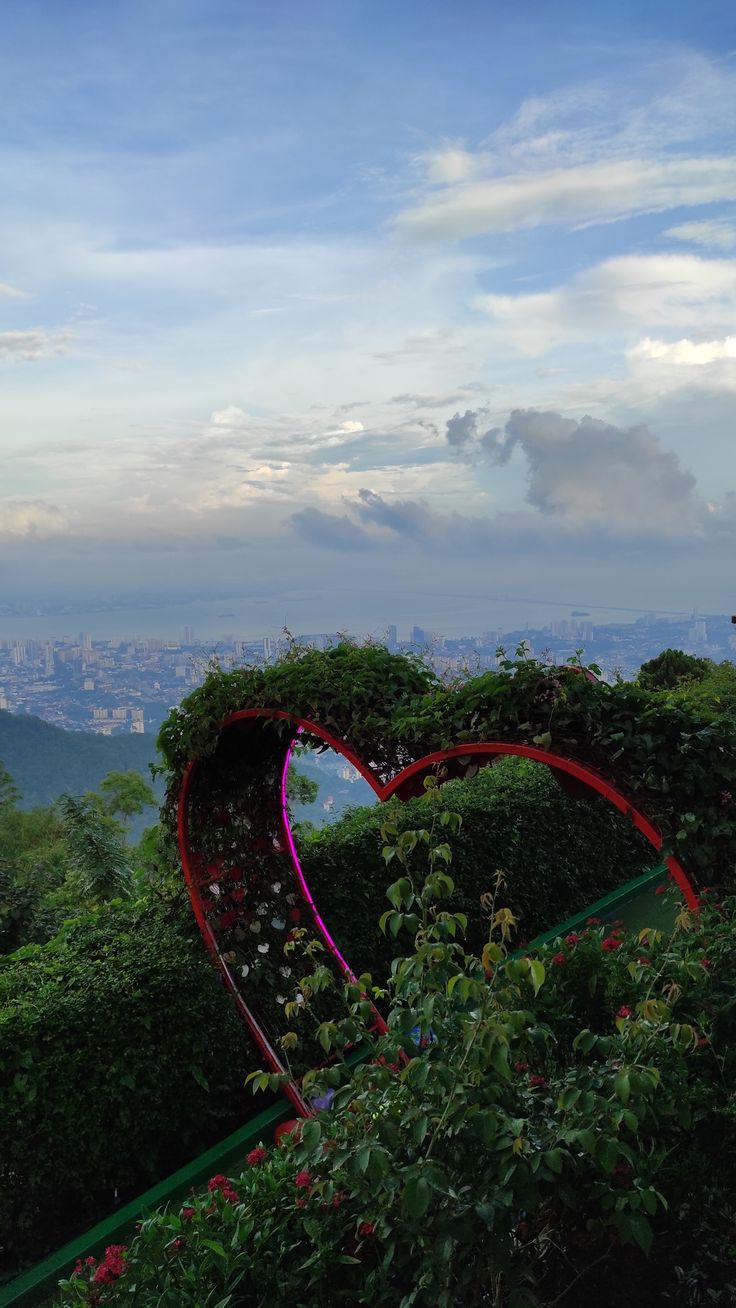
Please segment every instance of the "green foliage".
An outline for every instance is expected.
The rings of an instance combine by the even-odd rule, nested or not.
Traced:
[[[61,816],[55,808],[36,808],[27,812],[8,802],[0,811],[0,954],[10,951],[25,943],[47,939],[54,933],[69,910],[62,905],[64,894],[62,889],[68,872],[66,840]],[[78,896],[74,896],[75,907],[80,907]]]
[[[255,1150],[237,1177],[216,1176],[181,1209],[146,1217],[128,1249],[111,1249],[100,1266],[81,1266],[63,1286],[61,1304],[132,1304],[140,1308],[261,1308],[267,1306],[365,1304],[379,1308],[549,1308],[563,1304],[597,1302],[604,1308],[672,1303],[686,1276],[691,1303],[731,1304],[730,1232],[721,1230],[720,1258],[715,1237],[728,1208],[718,1187],[736,1163],[736,1123],[727,1093],[736,1057],[736,935],[731,904],[681,916],[672,938],[589,928],[530,957],[511,954],[515,917],[493,891],[487,898],[488,938],[479,956],[465,950],[465,915],[444,906],[453,891],[452,844],[462,825],[459,816],[430,801],[422,827],[398,831],[389,815],[383,825],[384,856],[401,874],[389,889],[384,929],[413,941],[411,953],[395,962],[389,986],[388,1033],[377,1037],[366,1001],[371,978],[343,987],[343,1016],[319,1025],[330,1064],[304,1078],[305,1089],[334,1094],[332,1109],[309,1120],[280,1153]],[[293,1047],[314,1017],[315,975],[310,969],[296,984],[304,1002],[293,1005]],[[591,975],[606,998],[594,1026],[588,1026]],[[352,1070],[342,1056],[359,1039],[369,1048],[369,1061]],[[687,1188],[701,1175],[700,1210],[694,1221]],[[710,1281],[703,1286],[698,1270],[707,1264]]]
[[[5,801],[0,803],[0,955],[28,943],[41,943],[53,937],[66,919],[76,916],[105,899],[165,885],[180,888],[180,874],[174,878],[156,826],[133,848],[125,842],[125,826],[111,815],[110,809],[135,813],[143,803],[147,804],[151,793],[145,781],[134,773],[113,773],[101,783],[102,796],[91,792],[80,798],[63,795],[55,806],[21,809],[11,788],[5,787]]]
[[[106,812],[113,817],[117,815],[125,819],[142,812],[147,808],[156,807],[156,797],[151,787],[138,772],[131,770],[123,772],[113,770],[104,777],[100,785],[100,792]]]
[[[676,849],[693,877],[721,878],[733,886],[736,863],[736,813],[731,798],[736,792],[736,709],[714,713],[712,706],[695,703],[676,692],[651,692],[641,685],[621,682],[613,686],[586,678],[577,667],[553,668],[531,659],[505,660],[505,666],[456,686],[445,686],[417,659],[391,654],[379,647],[357,647],[344,643],[326,651],[295,651],[287,660],[266,668],[216,671],[171,714],[159,733],[159,746],[168,772],[167,823],[172,832],[180,779],[187,761],[213,753],[221,724],[230,713],[249,706],[277,708],[317,722],[358,751],[384,778],[428,752],[471,741],[502,740],[528,744],[579,760],[607,776],[660,826],[668,846]]]
[[[290,763],[287,775],[287,793],[290,804],[305,806],[313,803],[317,798],[319,790],[319,783],[314,779],[306,775]]]
[[[559,788],[549,770],[524,759],[503,759],[492,768],[481,769],[473,779],[447,782],[442,789],[443,801],[463,819],[453,844],[456,890],[453,905],[468,916],[468,944],[475,949],[483,947],[484,927],[480,912],[480,897],[491,888],[500,869],[505,875],[504,898],[519,923],[519,938],[530,939],[652,866],[657,858],[650,846],[604,799],[578,800],[570,798]],[[420,799],[352,811],[332,827],[325,827],[300,842],[300,860],[308,882],[338,944],[356,970],[381,975],[402,947],[390,937],[382,941],[376,929],[391,872],[382,858],[380,830],[389,813],[397,831],[411,830],[421,823],[424,800]]]
[[[11,775],[0,760],[0,812],[3,812],[9,808],[16,806],[19,798],[18,791]]]
[[[106,899],[132,894],[132,872],[128,852],[115,824],[92,800],[82,799],[69,795],[62,795],[57,802],[63,818],[67,840],[70,872],[79,888],[80,901]]]
[[[156,756],[154,737],[142,733],[105,737],[85,732],[67,731],[29,715],[0,711],[0,757],[11,770],[24,807],[52,804],[64,788],[76,794],[98,789],[103,778],[111,771],[127,772],[132,769],[146,775]]]
[[[673,689],[682,683],[697,683],[702,681],[715,666],[711,660],[690,655],[676,649],[667,649],[641,666],[637,679],[638,684],[649,690]]]
[[[30,946],[0,961],[0,1250],[6,1267],[38,1258],[188,1160],[241,1123],[245,1104],[242,1084],[252,1056],[244,1031],[191,926],[189,908],[157,903],[126,905],[109,904],[68,927],[60,938],[41,947]]]

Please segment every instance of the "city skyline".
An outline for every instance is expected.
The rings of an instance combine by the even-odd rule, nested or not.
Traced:
[[[94,638],[91,632],[81,631],[72,640],[55,639],[47,641],[0,639],[0,711],[28,713],[60,726],[106,735],[155,733],[171,708],[204,679],[213,657],[225,667],[267,663],[277,658],[293,640],[305,647],[327,648],[340,638],[334,631],[259,636],[251,639],[230,632],[215,640],[198,636],[193,627],[187,625],[176,640],[136,636],[128,640]],[[513,656],[517,647],[552,664],[562,664],[582,651],[583,660],[600,667],[605,679],[633,678],[641,664],[670,646],[718,661],[734,659],[736,638],[728,615],[691,616],[687,619],[650,613],[628,623],[593,622],[591,613],[575,610],[543,627],[505,630],[501,627],[455,637],[414,624],[387,624],[383,641],[392,652],[413,651],[429,661],[438,676],[461,677],[497,668],[500,647]]]

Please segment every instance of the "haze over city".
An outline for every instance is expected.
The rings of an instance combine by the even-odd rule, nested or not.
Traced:
[[[736,208],[734,14],[726,4],[390,4],[131,3],[55,5],[10,1],[3,7],[2,80],[7,104],[0,149],[2,183],[0,598],[20,614],[1,634],[23,636],[21,616],[51,604],[131,606],[124,630],[140,633],[139,604],[177,604],[165,622],[179,628],[186,604],[235,595],[252,617],[243,634],[293,623],[303,629],[374,629],[401,615],[458,633],[500,625],[503,596],[637,609],[723,612],[731,606],[736,510],[733,422],[736,362]],[[541,605],[525,617],[540,624],[551,615]],[[85,615],[69,629],[95,628]]]

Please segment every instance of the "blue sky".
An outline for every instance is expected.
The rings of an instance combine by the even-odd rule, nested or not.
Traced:
[[[736,519],[736,157],[736,21],[731,3],[680,4],[314,3],[12,3],[4,4],[0,69],[6,113],[0,133],[0,590],[9,596],[186,594],[187,586],[288,596],[320,585],[335,593],[335,624],[390,621],[392,597],[417,595],[417,609],[442,626],[442,594],[515,589],[655,607],[730,608]]]

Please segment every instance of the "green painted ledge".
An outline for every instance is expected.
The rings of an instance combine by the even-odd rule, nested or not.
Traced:
[[[46,1302],[55,1295],[59,1280],[69,1273],[78,1259],[103,1252],[106,1246],[127,1241],[135,1224],[147,1211],[183,1199],[193,1187],[197,1188],[214,1174],[227,1171],[232,1163],[242,1167],[247,1152],[260,1143],[271,1145],[274,1128],[293,1114],[293,1108],[284,1101],[280,1101],[265,1110],[228,1137],[167,1178],[157,1184],[14,1280],[0,1291],[0,1308],[26,1308]]]
[[[654,891],[667,877],[667,867],[661,864],[620,887],[555,927],[533,939],[524,952],[550,943],[557,938],[584,927],[589,917],[598,917],[605,923],[621,917],[628,929],[640,929],[647,927],[672,930],[676,913],[670,897],[654,899]]]
[[[274,1128],[293,1114],[293,1108],[278,1101],[225,1139],[39,1263],[0,1290],[0,1308],[27,1308],[48,1302],[56,1293],[58,1281],[68,1274],[78,1259],[99,1254],[109,1244],[124,1243],[144,1213],[181,1199],[217,1172],[227,1173],[231,1164],[241,1165],[247,1152],[260,1143],[271,1144]],[[631,881],[535,939],[521,953],[539,947],[582,927],[592,915],[606,922],[622,916],[630,929],[640,929],[645,926],[672,929],[675,913],[668,896],[653,900],[654,890],[666,879],[667,867],[660,865]],[[357,1062],[361,1053],[357,1051],[351,1057]]]

